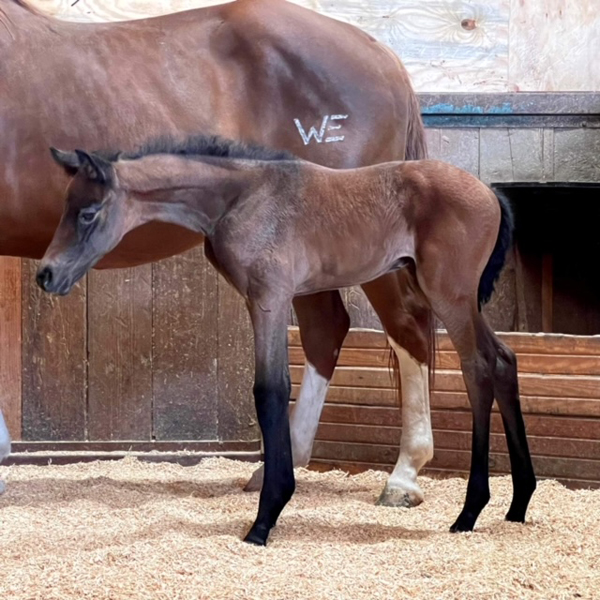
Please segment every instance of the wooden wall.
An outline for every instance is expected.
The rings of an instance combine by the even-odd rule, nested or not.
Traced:
[[[553,335],[499,334],[518,354],[521,396],[530,445],[537,476],[555,478],[572,487],[600,487],[600,336],[588,338]],[[397,460],[401,430],[400,409],[388,367],[388,351],[383,333],[369,330],[353,330],[346,339],[328,395],[313,451],[313,465],[319,468],[334,467],[355,471],[371,468],[390,469]],[[446,335],[440,335],[436,378],[431,395],[432,423],[434,434],[435,457],[423,472],[437,476],[466,475],[470,466],[471,415],[457,356]],[[500,414],[493,405],[490,468],[493,473],[509,473],[510,467]],[[304,359],[297,330],[291,329],[289,339],[293,399],[297,397]]]
[[[197,450],[253,451],[258,448],[258,433],[251,394],[253,365],[249,324],[243,304],[207,262],[200,248],[181,256],[151,265],[107,272],[92,272],[69,296],[58,298],[42,293],[35,283],[36,261],[9,259],[0,260],[1,291],[0,302],[0,336],[3,341],[0,406],[4,412],[13,438],[35,448],[30,442],[45,442],[39,447],[48,448],[48,442],[69,442],[72,449],[172,448],[192,447]]]
[[[418,91],[430,92],[585,91],[600,91],[600,34],[600,14],[596,0],[527,0],[342,0],[293,0],[297,3],[325,14],[357,25],[392,47],[404,61]],[[28,0],[41,10],[63,19],[82,21],[124,20],[217,4],[220,0]]]

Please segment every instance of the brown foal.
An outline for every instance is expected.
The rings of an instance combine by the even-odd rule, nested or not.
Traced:
[[[368,292],[384,275],[402,270],[412,290],[411,300],[419,309],[408,313],[405,307],[379,295],[373,305],[384,323],[396,323],[385,331],[392,345],[411,348],[411,354],[424,362],[428,356],[422,328],[407,316],[432,310],[444,324],[459,356],[473,415],[472,465],[464,508],[451,530],[470,531],[490,497],[488,464],[491,408],[495,396],[502,415],[510,454],[514,493],[507,520],[522,521],[536,485],[520,407],[515,356],[494,334],[481,316],[480,305],[490,296],[510,242],[512,220],[509,206],[475,177],[451,165],[431,160],[386,163],[352,170],[333,170],[267,150],[200,136],[180,146],[167,142],[136,154],[111,159],[79,151],[72,153],[53,151],[56,160],[73,176],[62,220],[39,268],[38,283],[48,292],[64,294],[129,231],[151,221],[174,223],[205,235],[207,257],[246,300],[255,333],[255,401],[264,443],[265,469],[257,519],[245,540],[262,545],[295,488],[288,417],[290,388],[287,353],[287,322],[293,298],[362,283]]]

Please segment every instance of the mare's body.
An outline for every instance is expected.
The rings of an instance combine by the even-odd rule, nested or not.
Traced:
[[[383,277],[400,269],[410,278],[413,295],[421,310],[433,310],[445,325],[459,355],[474,419],[472,465],[464,509],[451,529],[458,531],[471,530],[489,498],[489,442],[491,405],[496,396],[504,421],[512,468],[514,495],[507,519],[522,522],[535,484],[519,401],[515,355],[492,333],[480,314],[480,304],[489,298],[509,245],[512,223],[509,206],[471,174],[439,161],[396,162],[351,170],[335,170],[223,142],[199,139],[190,157],[174,146],[112,161],[79,151],[74,154],[55,152],[56,160],[75,176],[69,188],[66,210],[38,273],[38,282],[46,291],[64,294],[129,231],[155,220],[181,225],[205,235],[208,258],[246,300],[254,330],[256,365],[254,395],[265,448],[265,471],[258,516],[246,540],[263,545],[294,489],[292,451],[288,420],[289,382],[287,347],[287,320],[293,299],[299,295],[319,293],[361,283],[367,291]],[[394,330],[385,330],[392,346],[420,344],[421,330],[405,328],[402,341]],[[372,304],[379,315],[403,310],[391,296]],[[248,157],[270,160],[243,160]]]
[[[425,155],[424,135],[417,102],[406,71],[391,51],[358,29],[281,0],[247,0],[150,19],[110,24],[82,24],[62,22],[34,12],[22,0],[0,0],[0,255],[41,258],[60,219],[67,177],[53,166],[47,146],[133,149],[149,138],[161,135],[183,137],[196,132],[212,133],[292,151],[295,155],[332,167],[346,168]],[[350,321],[337,291],[296,299],[295,305],[308,366],[291,425],[295,464],[307,465],[325,395]],[[420,383],[415,395],[408,384],[403,389],[403,440],[398,467],[384,496],[386,503],[417,504],[423,497],[415,481],[419,469],[432,452],[430,426],[424,436],[414,431],[413,420],[429,420],[429,402]],[[154,222],[134,231],[97,265],[97,269],[131,266],[178,254],[204,241],[202,235],[173,225]],[[381,294],[411,296],[404,283],[394,276],[382,283]],[[0,461],[8,452],[11,443],[0,418]],[[306,145],[298,124],[306,137],[314,126],[317,134]],[[260,487],[260,472],[251,484]]]

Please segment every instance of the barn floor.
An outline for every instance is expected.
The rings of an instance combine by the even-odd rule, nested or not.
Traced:
[[[19,466],[0,468],[0,476],[7,480],[7,492],[0,497],[0,598],[4,600],[97,600],[300,599],[459,599],[598,598],[600,587],[600,491],[569,491],[554,481],[543,481],[535,494],[526,526],[503,522],[503,515],[509,504],[511,481],[506,477],[492,479],[492,501],[481,516],[476,533],[452,535],[446,531],[461,507],[466,483],[462,480],[422,480],[427,502],[415,509],[390,509],[373,505],[386,477],[382,472],[370,472],[350,477],[340,472],[299,472],[296,496],[284,512],[267,548],[252,547],[240,541],[255,514],[258,496],[240,490],[256,465],[222,459],[209,459],[195,467],[146,463],[129,458],[121,461],[45,467]]]

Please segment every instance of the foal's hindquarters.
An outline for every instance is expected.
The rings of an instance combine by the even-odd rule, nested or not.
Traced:
[[[508,203],[475,178],[464,172],[457,170],[445,174],[445,183],[421,192],[435,207],[420,224],[417,215],[414,285],[422,291],[423,298],[444,325],[460,359],[463,376],[473,416],[471,468],[464,507],[450,531],[471,531],[478,516],[489,500],[489,449],[491,408],[495,397],[502,417],[509,452],[513,485],[513,500],[505,519],[523,523],[528,504],[536,486],[536,482],[527,441],[519,397],[516,356],[493,332],[481,315],[481,305],[488,299],[501,268],[510,242],[512,219]]]

